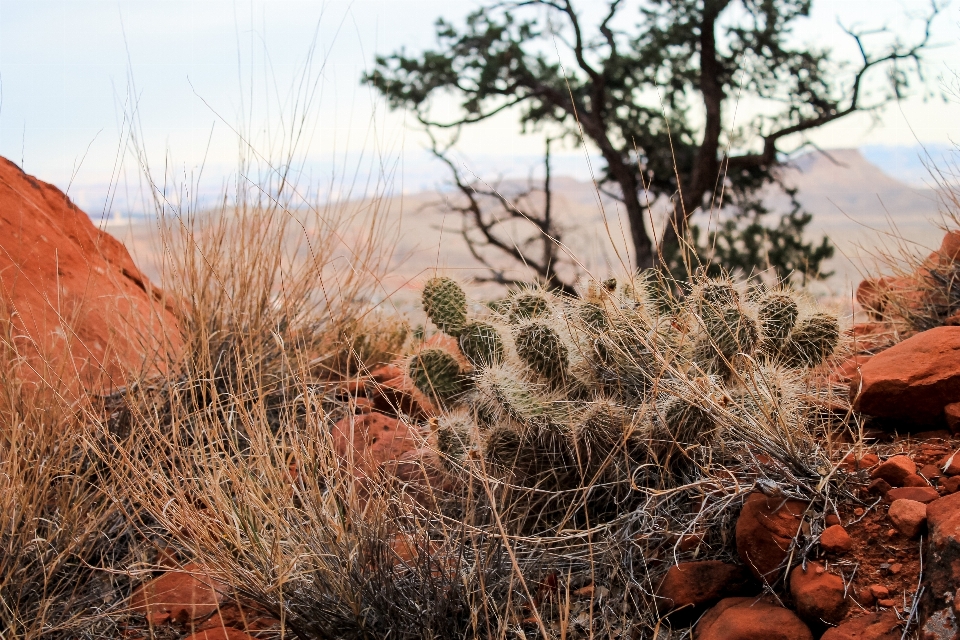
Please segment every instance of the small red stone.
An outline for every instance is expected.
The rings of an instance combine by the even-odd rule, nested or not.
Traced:
[[[891,489],[884,496],[885,501],[892,503],[898,500],[905,499],[927,504],[941,497],[935,488],[928,486],[924,487],[904,487]]]
[[[897,487],[903,486],[904,480],[909,476],[916,474],[917,468],[915,463],[908,457],[904,455],[898,455],[890,458],[875,468],[870,474],[871,478],[884,480],[892,486]]]
[[[918,474],[913,474],[906,477],[903,481],[901,487],[925,487],[929,486],[929,482],[925,478]]]
[[[840,524],[835,524],[825,529],[820,538],[820,545],[823,550],[829,553],[844,553],[849,552],[852,548],[853,542],[846,530]]]
[[[941,483],[940,486],[943,487],[946,493],[951,494],[956,493],[960,488],[960,476],[954,476],[948,478]]]
[[[908,538],[913,538],[919,534],[926,524],[927,517],[926,513],[927,509],[926,505],[920,502],[906,499],[895,500],[888,510],[888,516],[896,529]]]
[[[822,564],[815,562],[810,562],[805,571],[802,566],[798,566],[790,573],[790,590],[797,612],[801,618],[811,622],[824,622],[833,625],[842,619],[846,611],[848,602],[845,596],[844,582],[840,576],[827,572]]]
[[[940,462],[940,467],[945,475],[950,476],[960,475],[960,451],[957,451],[943,458]]]

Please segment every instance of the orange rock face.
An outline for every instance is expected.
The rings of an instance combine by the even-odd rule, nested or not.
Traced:
[[[138,271],[126,249],[119,241],[101,230],[57,188],[27,175],[11,162],[0,157],[0,299],[11,318],[18,353],[28,359],[22,374],[28,379],[60,379],[64,391],[75,393],[83,389],[100,392],[126,383],[129,374],[151,369],[155,355],[180,349],[176,320],[162,294]]]
[[[861,380],[851,382],[851,394],[856,395],[855,408],[869,415],[892,418],[900,418],[914,422],[932,422],[942,418],[945,406],[960,400],[960,327],[939,327],[918,334],[882,352],[863,364],[860,370]]]
[[[333,426],[333,439],[336,452],[340,456],[361,475],[372,474],[386,463],[399,460],[404,454],[417,448],[417,443],[412,432],[405,422],[376,412],[353,416],[348,416]]]
[[[801,517],[807,505],[799,500],[776,498],[769,498],[761,493],[755,493],[750,495],[744,505],[736,525],[736,542],[738,554],[744,563],[757,579],[773,582],[777,579],[776,571],[788,555],[789,549],[801,526]]]

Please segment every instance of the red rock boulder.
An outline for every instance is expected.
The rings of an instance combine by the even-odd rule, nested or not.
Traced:
[[[803,514],[807,506],[804,502],[798,500],[768,497],[761,493],[753,493],[747,498],[736,524],[736,542],[738,554],[743,562],[757,579],[773,583],[778,579],[777,570],[787,557],[790,547],[800,528]]]
[[[366,414],[347,416],[335,424],[332,429],[333,444],[337,455],[359,476],[375,475],[386,466],[395,468],[398,462],[404,455],[418,448],[417,438],[412,428],[403,420],[374,412]]]
[[[765,600],[754,598],[741,597],[724,599],[702,616],[696,628],[694,637],[698,640],[812,640],[813,636],[810,630],[794,612]]]
[[[907,499],[898,499],[891,504],[887,515],[894,527],[904,536],[911,538],[918,536],[926,525],[926,507],[924,503]]]
[[[659,585],[657,595],[662,601],[664,611],[685,611],[690,613],[702,606],[712,604],[725,597],[744,595],[749,591],[751,580],[749,575],[742,567],[733,565],[717,560],[705,560],[702,561],[683,562],[670,568]]]
[[[916,464],[907,456],[901,455],[891,457],[873,469],[870,475],[871,479],[881,479],[885,481],[892,487],[902,487],[908,477],[916,474],[917,468]]]
[[[820,544],[822,550],[828,553],[843,554],[849,552],[853,547],[853,540],[847,532],[845,528],[839,524],[835,524],[828,527],[821,533]]]
[[[866,414],[880,417],[897,418],[914,423],[932,423],[942,418],[946,405],[960,401],[960,327],[938,327],[918,334],[874,356],[860,368],[860,379],[851,382],[851,393],[855,408]]]
[[[810,624],[834,624],[840,621],[846,612],[849,603],[846,598],[844,583],[841,577],[825,570],[823,563],[811,562],[805,567],[797,566],[790,573],[790,590],[797,613]]]
[[[207,576],[200,566],[190,563],[182,569],[168,572],[140,586],[131,597],[130,611],[145,615],[152,626],[171,623],[184,624],[210,617],[224,600],[225,586]]]
[[[131,374],[155,372],[157,354],[178,353],[181,345],[172,303],[136,267],[123,244],[100,229],[57,188],[28,175],[11,162],[0,157],[0,315],[12,317],[15,347],[27,361],[21,372],[26,380],[56,380],[62,391],[72,395],[84,390],[102,392],[125,384]]]

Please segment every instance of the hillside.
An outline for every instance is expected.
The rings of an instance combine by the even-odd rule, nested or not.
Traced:
[[[798,186],[801,203],[814,215],[810,236],[829,235],[839,250],[827,268],[836,272],[828,287],[835,293],[848,292],[860,279],[861,263],[872,263],[871,254],[885,242],[883,233],[895,226],[903,239],[925,247],[936,247],[942,234],[935,224],[938,218],[936,194],[932,190],[916,189],[884,173],[855,150],[849,149],[803,155],[785,175],[785,182]],[[395,241],[390,279],[384,283],[385,294],[397,288],[412,290],[436,268],[456,272],[461,279],[484,274],[460,235],[461,222],[456,215],[444,212],[443,201],[447,194],[432,191],[385,198],[376,208],[371,201],[354,201],[337,207],[358,214],[364,221],[374,208],[380,213],[385,236]],[[619,214],[617,204],[611,197],[599,197],[591,183],[567,177],[554,178],[554,207],[564,244],[586,269],[599,276],[620,270],[621,257],[626,255],[628,231]],[[155,223],[141,222],[110,225],[109,230],[120,237],[150,276],[159,281]],[[787,204],[784,196],[772,196],[769,203],[783,211]],[[523,276],[510,262],[496,262],[509,270],[506,275]],[[510,181],[499,184],[505,192],[520,189],[519,183]]]

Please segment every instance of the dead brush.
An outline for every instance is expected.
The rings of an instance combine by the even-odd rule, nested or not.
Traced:
[[[74,406],[64,399],[61,375],[53,375],[43,362],[22,360],[14,347],[12,323],[3,318],[0,339],[0,638],[11,640],[49,638],[95,638],[114,635],[118,632],[106,613],[121,606],[130,592],[130,582],[122,572],[135,555],[137,540],[124,512],[102,492],[97,483],[96,459],[90,455],[85,444],[84,425]],[[28,366],[37,374],[27,381],[19,375]]]

